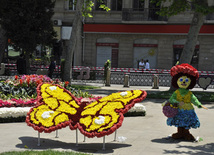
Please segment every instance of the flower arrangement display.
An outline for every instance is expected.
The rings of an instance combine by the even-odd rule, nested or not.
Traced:
[[[50,133],[50,132],[69,126],[71,130],[77,129],[78,128],[82,134],[90,138],[95,137],[101,137],[112,133],[121,126],[124,118],[124,114],[133,107],[135,103],[140,102],[146,98],[147,92],[140,90],[134,90],[122,92],[114,93],[108,96],[99,99],[89,104],[86,102],[80,103],[80,101],[66,89],[58,84],[48,83],[41,83],[37,88],[37,105],[30,109],[30,110],[27,114],[26,121],[27,125],[32,127],[36,130],[40,132]]]
[[[37,86],[42,82],[52,82],[52,79],[45,75],[38,75],[35,74],[31,75],[23,75],[19,76],[15,75],[14,78],[14,80],[9,80],[11,79],[6,80],[5,83],[13,84],[15,86],[20,86],[33,87]]]
[[[146,114],[146,107],[143,105],[139,103],[136,103],[128,112],[123,115],[126,116],[145,116]]]
[[[189,129],[194,128],[199,128],[200,126],[200,122],[194,109],[194,105],[199,108],[203,108],[207,110],[207,108],[201,104],[201,103],[197,98],[189,89],[193,89],[196,84],[196,82],[199,77],[199,72],[192,66],[186,63],[184,63],[172,67],[170,71],[170,73],[172,77],[171,83],[173,87],[177,88],[177,90],[173,92],[169,100],[163,107],[163,112],[166,117],[168,117],[166,123],[167,121],[167,125],[177,127],[177,132],[173,134],[172,133],[172,138],[175,139],[183,139],[187,141],[197,141],[194,136],[190,133]]]
[[[75,95],[80,93],[82,91],[76,91],[75,88],[72,88],[68,81],[63,82],[58,79],[53,80],[48,77],[49,76],[43,75],[37,75],[33,74],[35,75],[21,75],[19,76],[15,75],[12,79],[8,79],[0,82],[0,98],[3,100],[7,100],[12,98],[21,99],[33,98],[35,99],[37,97],[36,88],[40,83],[46,82],[55,84],[59,84],[60,86],[64,87],[73,93],[75,93]],[[85,94],[86,96],[88,95],[86,94]]]
[[[5,108],[0,108],[0,118],[8,118],[10,117],[14,118],[23,117],[23,116],[25,117],[29,111],[31,107],[9,107],[11,108],[3,107]]]
[[[36,103],[36,99],[32,99],[34,98],[26,100],[21,99],[17,99],[13,98],[14,99],[6,100],[7,101],[0,100],[0,108],[7,107],[31,107],[35,105]]]
[[[176,106],[178,105],[174,106],[171,104],[169,104],[171,103],[167,101],[162,104],[163,107],[162,111],[165,116],[169,118],[176,116],[178,112],[178,106]]]

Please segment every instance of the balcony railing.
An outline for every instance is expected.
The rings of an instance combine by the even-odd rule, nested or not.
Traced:
[[[211,13],[206,16],[206,20],[214,20],[214,13]]]
[[[125,21],[167,21],[167,18],[162,16],[159,16],[159,15],[155,13],[160,10],[156,9],[137,9],[127,8],[123,8],[122,13],[122,20]]]

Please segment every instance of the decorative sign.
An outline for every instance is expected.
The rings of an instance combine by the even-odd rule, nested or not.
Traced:
[[[198,85],[205,90],[206,90],[208,86],[212,83],[212,78],[210,77],[199,77],[198,81]]]

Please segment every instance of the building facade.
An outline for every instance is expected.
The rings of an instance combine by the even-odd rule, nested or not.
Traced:
[[[74,65],[101,67],[103,66],[106,60],[110,59],[112,63],[112,67],[127,68],[138,68],[138,62],[142,59],[149,60],[151,69],[169,69],[178,61],[185,43],[190,25],[193,15],[193,11],[187,11],[175,16],[169,18],[160,16],[154,13],[160,9],[160,8],[146,0],[143,2],[140,0],[103,0],[106,5],[112,10],[107,12],[99,8],[100,3],[95,0],[93,0],[95,5],[92,12],[93,18],[85,18],[83,22],[83,28],[82,39],[83,37],[82,51],[75,52],[74,61]],[[204,24],[201,29],[191,64],[199,70],[214,71],[214,14],[210,14],[204,18]],[[75,12],[74,0],[57,0],[55,7],[55,14],[53,18],[55,24],[55,28],[59,35],[58,37],[62,40],[63,47],[66,48],[66,42],[70,37],[70,33],[72,30],[72,23]],[[214,5],[214,0],[209,0],[209,5]],[[168,1],[162,5],[169,5]],[[64,53],[61,57],[65,57]]]

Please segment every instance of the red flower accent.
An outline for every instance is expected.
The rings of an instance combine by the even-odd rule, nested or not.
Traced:
[[[16,76],[15,74],[15,80],[19,79],[18,78],[17,74]]]
[[[65,86],[66,88],[69,83],[68,81],[65,81]]]
[[[20,85],[24,84],[23,83],[23,80],[21,78],[19,81]]]
[[[186,63],[184,63],[180,65],[173,66],[170,71],[171,76],[174,76],[179,73],[188,74],[193,76],[196,77],[197,80],[199,76],[198,70],[196,69],[192,66]]]
[[[27,80],[28,87],[30,82],[30,77],[27,77],[26,82]]]

